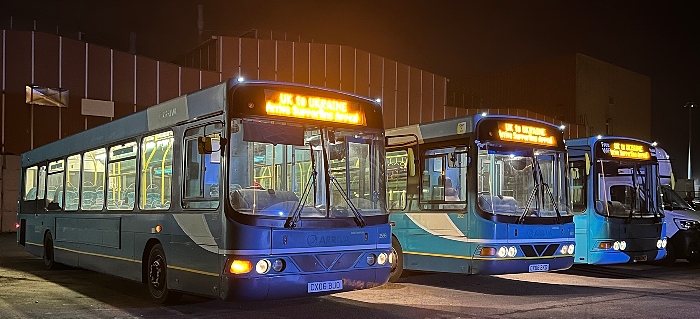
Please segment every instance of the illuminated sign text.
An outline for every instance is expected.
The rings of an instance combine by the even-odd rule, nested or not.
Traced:
[[[288,93],[281,92],[267,96],[266,109],[267,114],[281,116],[341,123],[360,125],[366,125],[364,114],[358,107],[353,108],[351,103],[343,100],[339,100]]]
[[[500,123],[498,127],[498,135],[501,140],[536,144],[548,146],[557,146],[557,140],[553,135],[549,135],[547,128],[509,123]]]
[[[626,158],[642,160],[646,160],[650,159],[650,153],[643,145],[635,144],[623,143],[615,142],[610,144],[609,154],[613,157],[622,158]]]

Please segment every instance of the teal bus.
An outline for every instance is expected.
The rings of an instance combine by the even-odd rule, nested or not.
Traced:
[[[391,231],[385,199],[385,141],[381,108],[375,101],[337,91],[287,83],[229,80],[26,152],[21,157],[22,170],[17,239],[31,254],[41,257],[49,269],[65,264],[144,282],[155,302],[174,302],[183,292],[228,300],[257,300],[319,295],[380,286],[389,280],[391,260]]]
[[[561,127],[544,122],[515,116],[481,114],[387,130],[387,198],[392,226],[392,247],[395,258],[390,281],[398,280],[404,269],[473,274],[499,274],[553,271],[567,269],[572,265],[575,247],[573,218],[570,207],[567,168],[567,157]]]
[[[662,259],[666,254],[667,240],[661,196],[659,166],[654,143],[628,137],[612,136],[595,136],[584,138],[566,140],[566,144],[569,155],[572,193],[572,207],[577,214],[574,219],[576,230],[576,246],[575,262],[587,264],[612,264],[650,261]]]

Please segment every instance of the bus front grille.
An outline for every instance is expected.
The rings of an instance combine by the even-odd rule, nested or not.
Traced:
[[[360,252],[349,252],[347,253],[317,254],[315,255],[301,255],[291,256],[292,259],[297,266],[304,272],[310,272],[327,271],[331,270],[335,271],[340,270],[351,269],[356,263],[362,253]]]
[[[556,252],[559,245],[557,244],[542,244],[540,245],[520,245],[520,249],[526,257],[540,257],[553,256]]]

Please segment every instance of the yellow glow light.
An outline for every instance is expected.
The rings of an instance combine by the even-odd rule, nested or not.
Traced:
[[[509,141],[520,142],[550,146],[556,146],[557,142],[554,136],[548,134],[547,128],[509,123],[500,123],[498,132],[500,140]]]
[[[233,260],[230,266],[230,272],[236,274],[242,274],[250,272],[252,269],[252,264],[250,261],[244,260]]]
[[[650,159],[650,152],[646,151],[643,145],[623,143],[618,143],[616,142],[611,144],[610,149],[610,154],[612,157],[623,158],[637,159],[642,160],[646,160]]]
[[[348,101],[331,99],[287,93],[278,93],[266,101],[266,110],[267,114],[281,116],[341,123],[360,125],[365,125],[365,117],[361,110],[354,111],[350,109]]]

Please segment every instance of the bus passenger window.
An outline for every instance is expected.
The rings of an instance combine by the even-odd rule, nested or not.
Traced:
[[[220,132],[223,126],[220,122],[189,129],[185,132],[184,162],[185,160],[184,181],[183,208],[217,208],[219,205],[219,174],[220,170],[221,148],[220,142],[221,140]],[[211,154],[200,154],[198,147],[198,138],[204,136],[211,138]]]
[[[137,142],[132,142],[114,146],[110,148],[109,153],[107,172],[108,176],[107,205],[107,210],[133,210],[135,201],[136,165],[136,158],[138,151]]]
[[[64,210],[69,211],[74,211],[78,209],[79,205],[79,187],[81,182],[80,180],[81,156],[78,154],[67,157],[66,168],[66,178],[65,191]]]
[[[38,169],[35,165],[34,167],[27,168],[24,175],[24,194],[23,199],[26,201],[35,200],[37,196],[37,173]]]
[[[38,184],[37,195],[36,199],[44,199],[46,195],[46,166],[41,166],[39,167],[38,178]]]
[[[139,207],[144,210],[161,210],[170,208],[172,181],[172,149],[174,141],[172,130],[145,137],[142,141],[141,148],[140,192]]]
[[[62,159],[57,161],[51,162],[49,164],[47,184],[46,205],[47,210],[61,210],[63,205],[63,196],[64,174],[64,160]]]
[[[407,176],[409,159],[407,150],[400,150],[386,153],[387,199],[388,209],[401,210],[405,208],[406,204]]]
[[[81,209],[84,210],[102,210],[104,205],[106,152],[104,148],[103,148],[87,152],[83,155],[82,178]]]

